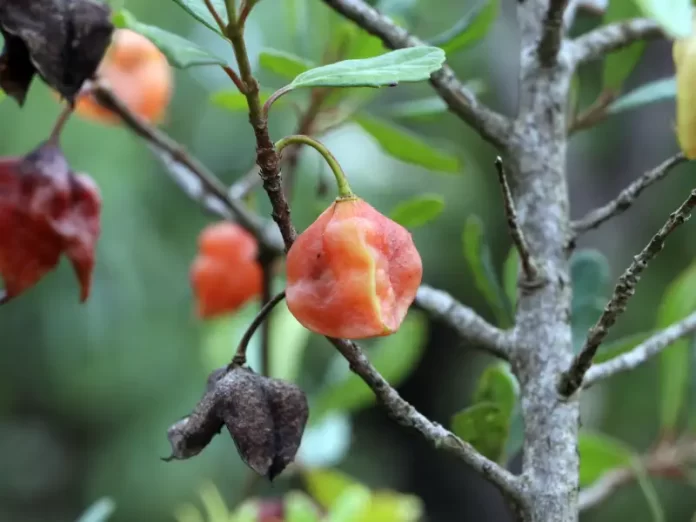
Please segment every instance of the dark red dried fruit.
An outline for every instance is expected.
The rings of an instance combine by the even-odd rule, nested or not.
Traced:
[[[59,147],[51,142],[46,142],[23,158],[0,158],[0,274],[4,280],[5,294],[1,300],[6,301],[15,297],[34,285],[48,272],[56,266],[63,252],[73,264],[81,289],[80,298],[82,302],[88,298],[95,257],[95,246],[100,233],[101,196],[98,188],[90,177],[73,173]]]

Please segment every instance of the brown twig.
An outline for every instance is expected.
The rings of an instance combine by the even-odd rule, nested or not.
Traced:
[[[603,91],[593,103],[593,104],[583,111],[578,114],[576,114],[569,125],[568,134],[571,135],[581,130],[590,128],[596,125],[606,118],[608,108],[617,97],[617,93],[613,91]]]
[[[55,123],[48,140],[53,143],[58,144],[60,137],[65,126],[73,113],[74,108],[70,104],[66,104],[61,111]]]
[[[559,388],[559,392],[564,396],[569,397],[582,386],[584,377],[591,365],[597,350],[608,334],[611,327],[625,310],[630,299],[634,295],[636,286],[642,273],[653,258],[661,251],[668,236],[681,225],[687,221],[696,205],[696,188],[678,209],[672,213],[666,222],[652,238],[642,252],[635,256],[633,261],[626,271],[622,274],[611,298],[597,322],[590,330],[582,350],[574,359],[570,367],[562,376]]]

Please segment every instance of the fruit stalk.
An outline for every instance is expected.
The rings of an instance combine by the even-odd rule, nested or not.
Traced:
[[[246,363],[246,351],[249,343],[253,335],[260,325],[264,323],[267,317],[277,304],[281,302],[285,297],[285,291],[282,291],[265,304],[250,324],[239,343],[237,350],[231,362],[228,367],[228,369],[232,369],[236,367],[244,366]]]

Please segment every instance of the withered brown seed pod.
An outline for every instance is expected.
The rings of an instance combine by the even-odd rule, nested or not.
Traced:
[[[226,426],[243,461],[257,473],[272,480],[284,470],[294,459],[300,444],[309,413],[306,396],[298,386],[288,382],[259,375],[248,368],[238,367],[227,370],[223,369],[214,370],[208,378],[207,391],[192,413],[169,428],[168,438],[172,447],[172,455],[164,460],[187,459],[201,452],[221,429]]]

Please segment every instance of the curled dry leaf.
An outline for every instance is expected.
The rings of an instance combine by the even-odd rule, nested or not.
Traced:
[[[108,6],[93,0],[3,0],[0,4],[0,30],[5,40],[5,46],[0,57],[0,86],[22,106],[35,73],[72,103],[85,81],[93,76],[110,42],[113,29]]]
[[[4,280],[5,290],[3,301],[11,299],[37,283],[43,275],[56,266],[62,252],[71,260],[81,287],[81,301],[86,300],[89,294],[95,255],[95,246],[100,233],[101,198],[98,187],[88,176],[73,173],[59,147],[48,141],[24,157],[0,159],[0,274]]]
[[[229,370],[222,369],[216,370],[209,376],[206,393],[191,414],[173,425],[168,431],[168,438],[172,447],[172,455],[164,460],[187,459],[201,452],[221,429],[226,426],[243,461],[257,473],[272,480],[278,475],[293,461],[299,447],[309,413],[306,396],[300,388],[291,383],[258,375],[248,368],[237,367]]]

